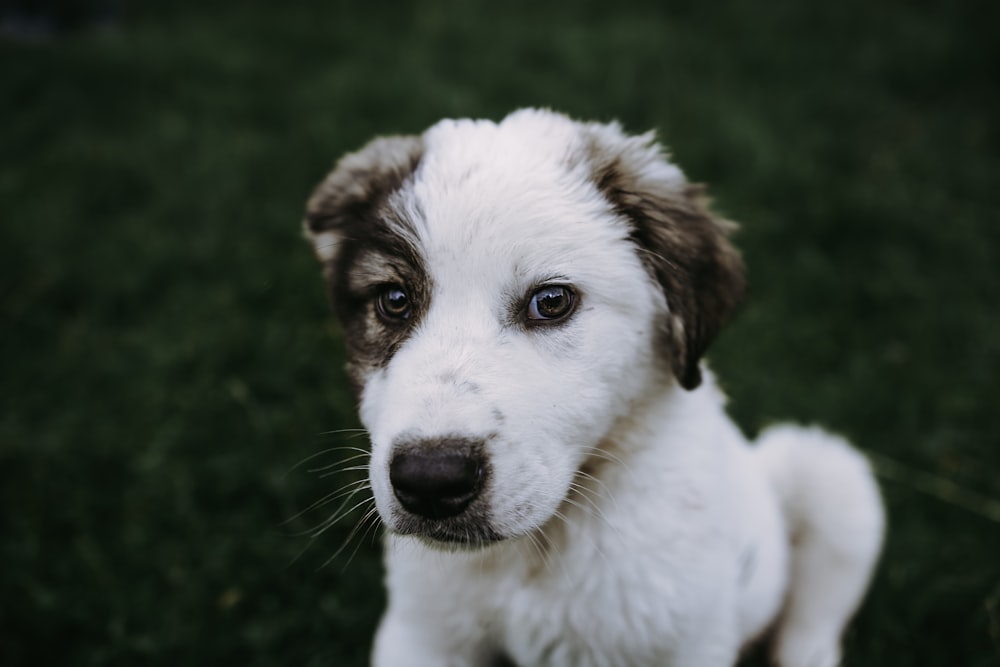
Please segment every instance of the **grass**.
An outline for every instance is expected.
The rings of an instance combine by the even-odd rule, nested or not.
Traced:
[[[377,545],[370,533],[356,537],[328,563],[352,530],[348,519],[313,539],[304,534],[330,514],[329,506],[297,514],[350,478],[308,471],[337,463],[365,441],[340,430],[357,427],[342,368],[343,354],[315,265],[297,230],[305,196],[338,155],[378,133],[418,131],[442,116],[500,116],[518,105],[550,106],[587,119],[620,118],[632,131],[657,127],[691,177],[711,183],[719,208],[743,223],[739,241],[751,270],[752,296],[741,317],[711,351],[738,420],[750,434],[778,418],[820,422],[846,433],[873,456],[892,518],[889,542],[872,594],[848,637],[849,665],[996,665],[1000,660],[1000,392],[1000,218],[1000,48],[995,37],[1000,5],[984,1],[776,2],[489,3],[456,1],[419,4],[211,2],[129,6],[112,29],[71,31],[42,41],[0,40],[0,503],[0,658],[4,665],[363,665],[382,603]]]

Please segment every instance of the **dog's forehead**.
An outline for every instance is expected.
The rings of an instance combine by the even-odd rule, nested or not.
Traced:
[[[508,180],[513,176],[537,180],[553,175],[552,170],[558,163],[569,161],[575,149],[581,146],[580,125],[562,115],[530,111],[512,114],[499,123],[488,121],[463,119],[442,121],[428,129],[423,136],[425,151],[422,161],[423,171],[445,181],[456,183],[478,172],[482,176],[484,167],[492,167],[490,175]]]
[[[584,147],[576,124],[560,116],[527,114],[506,119],[501,125],[478,121],[449,121],[433,127],[425,135],[425,151],[421,164],[408,188],[395,200],[398,207],[404,208],[430,264],[437,265],[452,259],[470,263],[501,265],[520,264],[535,267],[554,267],[567,262],[597,256],[611,243],[627,238],[628,225],[616,217],[609,202],[599,193],[583,157]]]

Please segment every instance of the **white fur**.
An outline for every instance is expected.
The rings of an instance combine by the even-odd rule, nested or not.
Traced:
[[[880,545],[883,522],[877,488],[863,459],[841,441],[819,431],[785,427],[767,432],[758,446],[749,445],[724,412],[724,398],[706,368],[702,385],[688,392],[671,375],[656,325],[669,308],[668,299],[642,264],[627,228],[581,167],[567,166],[566,157],[579,148],[578,125],[557,114],[524,110],[501,122],[443,121],[424,134],[425,153],[413,180],[392,202],[415,222],[416,240],[434,286],[428,312],[385,367],[371,372],[362,384],[361,417],[371,435],[370,479],[379,512],[390,531],[385,545],[389,604],[377,636],[373,660],[375,667],[461,667],[486,664],[501,653],[521,667],[733,666],[744,646],[770,628],[788,600],[777,636],[776,661],[784,667],[829,667],[838,663],[840,635],[862,596]],[[449,550],[417,537],[394,534],[401,511],[387,474],[394,444],[403,438],[455,435],[485,439],[492,472],[488,501],[498,530],[509,538],[478,550]],[[580,295],[579,307],[567,323],[543,331],[509,325],[509,295],[521,295],[542,281],[571,283]],[[646,165],[682,191],[685,181],[679,169],[663,159]],[[317,242],[333,248],[336,235],[322,234]],[[601,131],[622,137],[614,124]]]

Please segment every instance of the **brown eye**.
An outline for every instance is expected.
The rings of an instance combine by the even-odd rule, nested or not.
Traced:
[[[558,321],[565,318],[573,311],[575,304],[575,293],[566,286],[553,285],[540,288],[533,293],[527,307],[527,319],[534,322]]]
[[[410,317],[411,313],[411,302],[405,290],[400,285],[387,285],[379,290],[376,300],[376,308],[380,316],[387,320],[404,320]]]

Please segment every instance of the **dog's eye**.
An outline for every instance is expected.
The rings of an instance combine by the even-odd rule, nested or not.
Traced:
[[[376,308],[379,314],[383,319],[390,320],[403,320],[409,318],[412,308],[410,300],[405,290],[400,285],[388,285],[381,288],[377,295],[376,302]]]
[[[527,319],[534,322],[556,321],[563,319],[572,312],[576,301],[574,292],[565,286],[557,285],[541,287],[533,293],[527,307]]]

